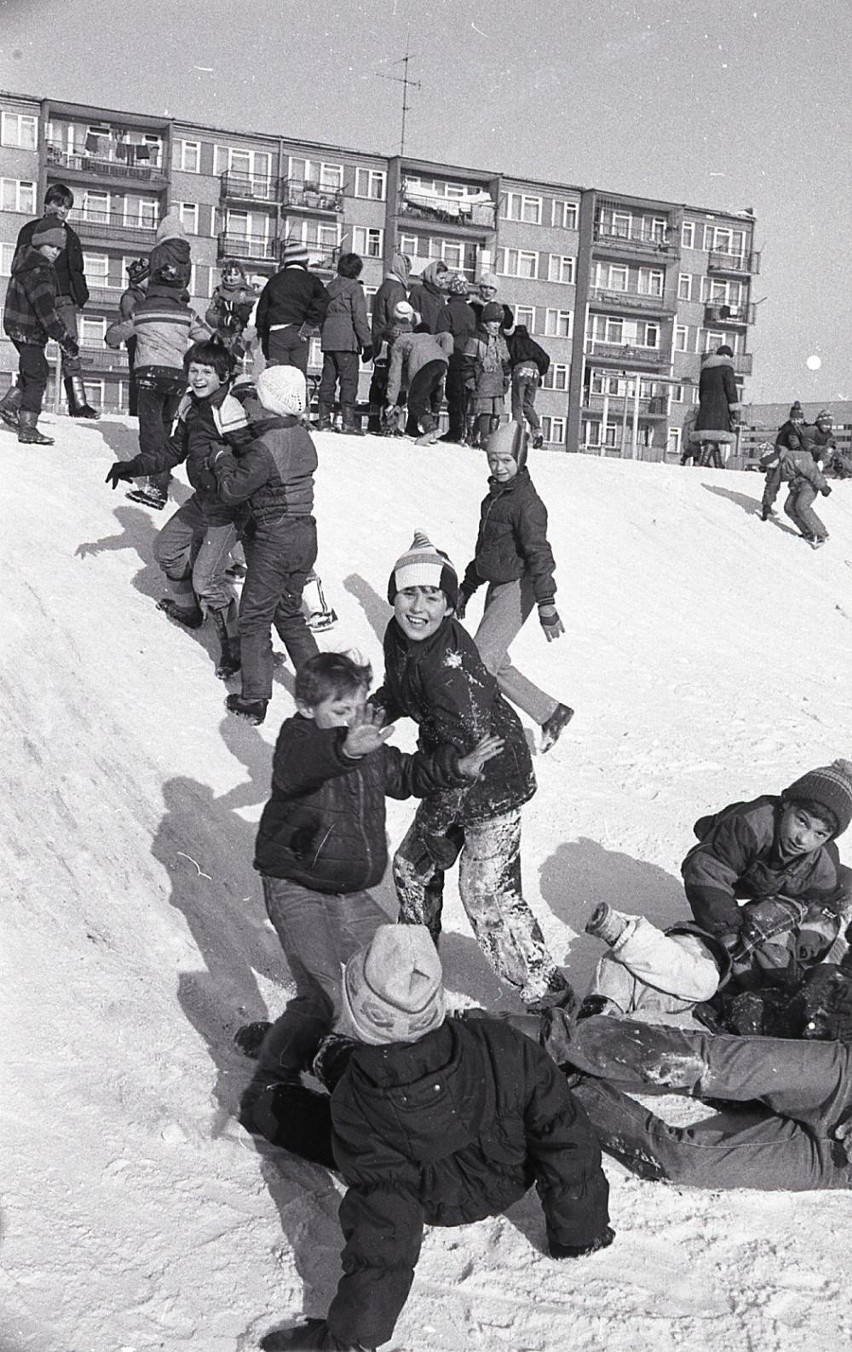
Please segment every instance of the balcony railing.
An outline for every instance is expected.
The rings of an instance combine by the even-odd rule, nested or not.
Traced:
[[[121,211],[99,213],[96,217],[75,219],[70,222],[82,241],[102,242],[120,238],[128,240],[133,247],[153,246],[156,241],[156,225],[128,221]]]
[[[89,304],[93,306],[110,309],[116,311],[118,310],[120,298],[126,288],[126,285],[114,288],[89,286]]]
[[[230,257],[261,262],[273,263],[277,262],[279,245],[277,239],[273,237],[242,235],[226,232],[218,234],[218,254],[219,258]]]
[[[616,291],[593,286],[589,293],[589,303],[595,308],[601,308],[617,313],[621,311],[640,312],[659,314],[675,314],[677,308],[675,302],[660,295],[653,295],[636,291]]]
[[[719,302],[707,302],[705,306],[705,324],[714,325],[747,326],[755,323],[756,315],[756,307],[754,303],[749,303],[742,305],[730,305]]]
[[[165,185],[168,180],[163,168],[152,159],[145,162],[87,153],[83,150],[69,151],[53,143],[48,143],[46,147],[47,170],[60,169],[65,172],[78,173],[105,179],[120,179],[159,185]],[[137,154],[137,147],[119,141],[118,145],[126,146],[129,153]],[[152,148],[148,153],[152,156],[156,153]]]
[[[761,256],[759,252],[754,252],[742,254],[733,254],[720,251],[711,251],[708,256],[708,273],[727,273],[739,275],[758,275],[760,271],[760,262]]]
[[[596,223],[594,230],[594,246],[601,251],[610,254],[662,258],[676,257],[679,253],[679,242],[675,233],[671,230],[661,232],[643,228],[636,223],[629,234],[604,223]]]
[[[586,356],[588,361],[598,364],[610,364],[617,367],[627,365],[657,368],[668,365],[668,359],[661,350],[627,345],[591,341],[587,345]]]
[[[608,397],[607,408],[608,414],[622,414],[625,409],[630,416],[637,404],[634,396],[611,395],[607,397],[602,394],[589,394],[584,398],[583,411],[591,413],[603,413],[605,401]],[[639,417],[664,417],[667,412],[667,401],[666,396],[641,396],[638,402]]]
[[[427,223],[448,224],[454,227],[469,227],[479,230],[495,230],[496,204],[488,192],[459,198],[443,196],[405,187],[401,190],[399,202],[399,214],[411,220],[422,220]]]
[[[327,186],[308,180],[288,179],[281,182],[281,201],[286,205],[297,209],[324,214],[338,213],[343,210],[343,189]]]
[[[220,195],[222,199],[237,200],[247,202],[257,201],[271,203],[277,201],[277,181],[274,177],[248,175],[232,171],[227,171],[220,176]]]
[[[126,350],[92,346],[82,345],[80,349],[80,357],[82,365],[86,370],[122,372],[128,372],[128,358]]]
[[[335,271],[337,262],[341,252],[341,246],[328,244],[307,242],[304,246],[308,254],[308,267],[319,271]]]

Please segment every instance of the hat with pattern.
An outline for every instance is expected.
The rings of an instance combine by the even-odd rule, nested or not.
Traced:
[[[827,808],[837,823],[837,828],[833,835],[841,835],[848,827],[852,818],[852,762],[838,758],[831,765],[817,768],[806,773],[784,790],[782,796],[785,801],[809,801]]]
[[[455,608],[458,601],[458,579],[455,569],[448,556],[434,546],[423,532],[416,530],[411,546],[395,563],[388,585],[388,600],[392,604],[397,593],[411,587],[434,587],[444,592],[450,605]]]
[[[387,924],[379,927],[368,945],[350,958],[345,968],[342,985],[342,1001],[345,1015],[357,1039],[372,1046],[396,1042],[412,1043],[441,1025],[446,1016],[441,963],[432,938],[424,925]]]

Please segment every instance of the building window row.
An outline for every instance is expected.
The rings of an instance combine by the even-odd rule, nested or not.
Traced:
[[[593,277],[593,285],[598,289],[626,293],[632,290],[639,294],[657,297],[663,297],[665,282],[665,273],[663,269],[644,267],[632,270],[625,264],[606,263],[598,262],[595,266]]]
[[[557,283],[571,285],[575,284],[576,258],[570,255],[542,254],[536,251],[502,247],[498,251],[497,270],[498,274],[511,277],[535,280],[544,280]],[[547,259],[546,270],[546,278],[542,276],[543,259]]]
[[[560,229],[576,230],[578,225],[579,206],[577,202],[555,199],[550,199],[550,212],[547,213],[545,199],[540,196],[511,191],[507,191],[501,198],[501,219],[537,225],[549,224]]]
[[[725,226],[715,226],[687,220],[683,222],[681,240],[683,248],[717,252],[741,258],[751,249],[749,233],[743,230]]]
[[[657,323],[623,318],[618,316],[592,315],[591,319],[589,335],[593,343],[598,343],[659,349],[660,345],[660,327]]]

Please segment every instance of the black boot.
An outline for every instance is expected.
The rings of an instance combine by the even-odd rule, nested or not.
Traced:
[[[19,422],[19,411],[23,393],[18,385],[12,385],[0,402],[0,419],[8,426],[14,430],[18,430]]]
[[[64,383],[68,405],[68,410],[71,417],[75,418],[95,420],[100,417],[99,412],[88,405],[81,376],[73,376],[65,378]]]
[[[181,607],[172,597],[165,597],[156,602],[157,608],[162,611],[171,619],[190,629],[200,628],[204,620],[204,615],[200,608],[195,604],[190,608]]]
[[[42,445],[54,445],[54,439],[45,436],[40,433],[37,426],[39,414],[35,412],[21,411],[18,417],[18,439],[19,443]]]
[[[341,432],[350,435],[361,436],[365,435],[359,424],[355,421],[355,410],[353,406],[349,405],[343,405],[341,411],[342,415]]]
[[[264,721],[268,704],[268,700],[259,700],[253,701],[244,699],[241,694],[230,694],[225,701],[229,712],[233,713],[245,719],[256,726]]]
[[[232,600],[227,608],[210,612],[212,617],[220,643],[220,658],[215,670],[216,677],[226,681],[235,675],[240,669],[241,663],[239,638],[236,632],[236,606]]]
[[[326,431],[331,430],[332,422],[331,417],[332,413],[332,409],[330,405],[319,403],[317,411],[317,421],[315,425],[315,430],[320,431]]]

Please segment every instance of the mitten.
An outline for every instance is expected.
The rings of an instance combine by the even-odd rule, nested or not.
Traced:
[[[105,482],[111,484],[114,491],[120,481],[129,481],[138,476],[139,471],[134,465],[134,461],[125,461],[116,462],[112,465],[105,478]]]
[[[549,643],[564,634],[564,626],[553,603],[539,604],[539,619]]]
[[[79,356],[79,345],[76,339],[72,336],[68,335],[64,339],[60,340],[59,345],[64,354],[70,358],[75,358]]]
[[[603,1234],[587,1246],[576,1246],[564,1245],[552,1240],[549,1243],[550,1256],[555,1259],[574,1258],[580,1258],[588,1256],[612,1244],[616,1234],[611,1227],[607,1226]]]
[[[820,490],[822,495],[826,497],[831,494],[832,490],[830,485],[826,485]]]
[[[373,349],[371,344],[364,344],[361,349],[361,358],[362,362],[367,363],[371,361],[373,356]]]
[[[470,594],[466,592],[462,586],[458,592],[458,597],[455,612],[456,618],[463,619],[465,615],[467,605],[470,599]]]

